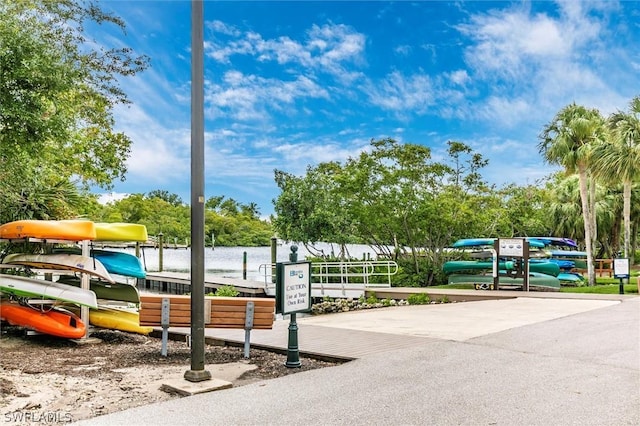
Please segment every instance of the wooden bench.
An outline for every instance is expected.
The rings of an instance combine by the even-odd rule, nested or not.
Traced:
[[[249,358],[250,329],[272,329],[275,316],[275,298],[227,297],[216,297],[206,296],[204,307],[204,328],[238,328],[245,329],[245,357]],[[166,356],[166,351],[169,327],[191,327],[191,297],[180,295],[140,295],[139,321],[141,326],[161,326],[163,330],[162,343],[162,355]]]
[[[608,277],[613,277],[613,259],[596,259],[594,262],[594,271],[597,276],[602,277],[607,273]],[[576,272],[585,275],[588,273],[587,269],[581,268],[573,268],[570,272]]]

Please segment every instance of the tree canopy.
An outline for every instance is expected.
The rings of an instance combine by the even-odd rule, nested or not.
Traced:
[[[118,86],[118,78],[142,71],[148,66],[148,58],[134,54],[130,48],[107,49],[87,38],[82,29],[88,21],[125,28],[124,23],[118,18],[103,12],[92,2],[65,0],[53,2],[45,0],[0,0],[0,39],[2,43],[0,50],[0,202],[3,206],[0,219],[9,220],[25,217],[47,217],[64,215],[74,201],[75,197],[66,197],[58,208],[28,214],[9,200],[22,200],[23,204],[36,206],[40,197],[54,197],[61,189],[72,190],[77,183],[86,188],[93,184],[109,189],[115,179],[124,179],[131,141],[124,133],[114,131],[113,107],[128,103],[127,95]]]

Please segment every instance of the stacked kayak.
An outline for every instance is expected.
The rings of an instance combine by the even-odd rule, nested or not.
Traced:
[[[148,238],[145,225],[120,223],[112,224],[75,220],[56,221],[23,220],[0,225],[0,239],[11,242],[44,243],[50,248],[46,250],[36,247],[30,251],[44,250],[44,253],[11,253],[0,260],[0,293],[3,297],[1,319],[10,324],[59,337],[74,338],[85,337],[88,328],[78,316],[82,305],[90,307],[89,316],[85,321],[95,326],[148,334],[150,329],[138,327],[137,311],[104,308],[112,303],[138,306],[140,298],[137,288],[127,282],[118,282],[114,277],[144,278],[146,274],[140,260],[135,256],[122,252],[92,249],[90,256],[82,256],[82,249],[72,244],[83,241],[146,241]],[[82,274],[89,275],[89,288],[83,288]],[[33,277],[13,275],[22,271]],[[42,278],[33,278],[37,274]]]
[[[514,259],[504,258],[498,259],[494,267],[494,250],[495,238],[470,238],[456,241],[452,247],[463,251],[466,255],[475,260],[455,260],[446,262],[443,266],[443,272],[448,275],[448,283],[453,284],[471,284],[478,288],[493,288],[493,271],[495,266],[500,288],[505,287],[523,287],[523,278],[514,278],[512,272],[515,268],[516,263]],[[526,237],[529,247],[528,269],[529,273],[529,289],[548,291],[558,291],[562,283],[575,283],[583,278],[579,275],[570,271],[577,266],[572,259],[551,256],[547,248],[552,245],[567,248],[577,247],[576,243],[571,239],[556,237]],[[566,253],[571,250],[559,250]]]

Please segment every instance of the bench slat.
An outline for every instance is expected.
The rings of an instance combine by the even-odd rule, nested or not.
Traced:
[[[210,309],[211,314],[209,318],[205,318],[205,327],[220,328],[244,328],[246,321],[246,306],[248,302],[254,302],[253,328],[262,329],[271,329],[273,325],[275,309],[275,299],[269,298],[216,297],[205,297],[205,311],[207,315]],[[140,297],[140,326],[160,326],[162,314],[162,300],[168,298],[170,303],[169,310],[169,326],[185,327],[190,325],[191,317],[191,296],[173,295],[145,295]]]

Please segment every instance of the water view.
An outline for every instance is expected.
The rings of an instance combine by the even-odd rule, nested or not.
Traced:
[[[246,265],[247,279],[263,281],[266,265],[271,264],[271,247],[216,247],[212,250],[209,246],[205,251],[205,273],[233,278],[243,278],[243,259],[245,251],[247,255]],[[190,271],[191,257],[191,249],[172,249],[164,248],[163,253],[163,271],[186,272]],[[147,272],[157,272],[159,268],[159,249],[146,248],[141,251],[141,260]],[[353,244],[347,246],[350,257],[361,259],[365,257],[375,259],[375,254],[370,246]],[[284,262],[289,260],[290,249],[292,244],[277,245],[277,262]],[[320,243],[315,245],[327,254],[340,251],[338,245],[327,243]],[[296,244],[298,248],[298,259],[303,260],[311,254],[301,245]],[[121,250],[133,254],[135,249]]]

